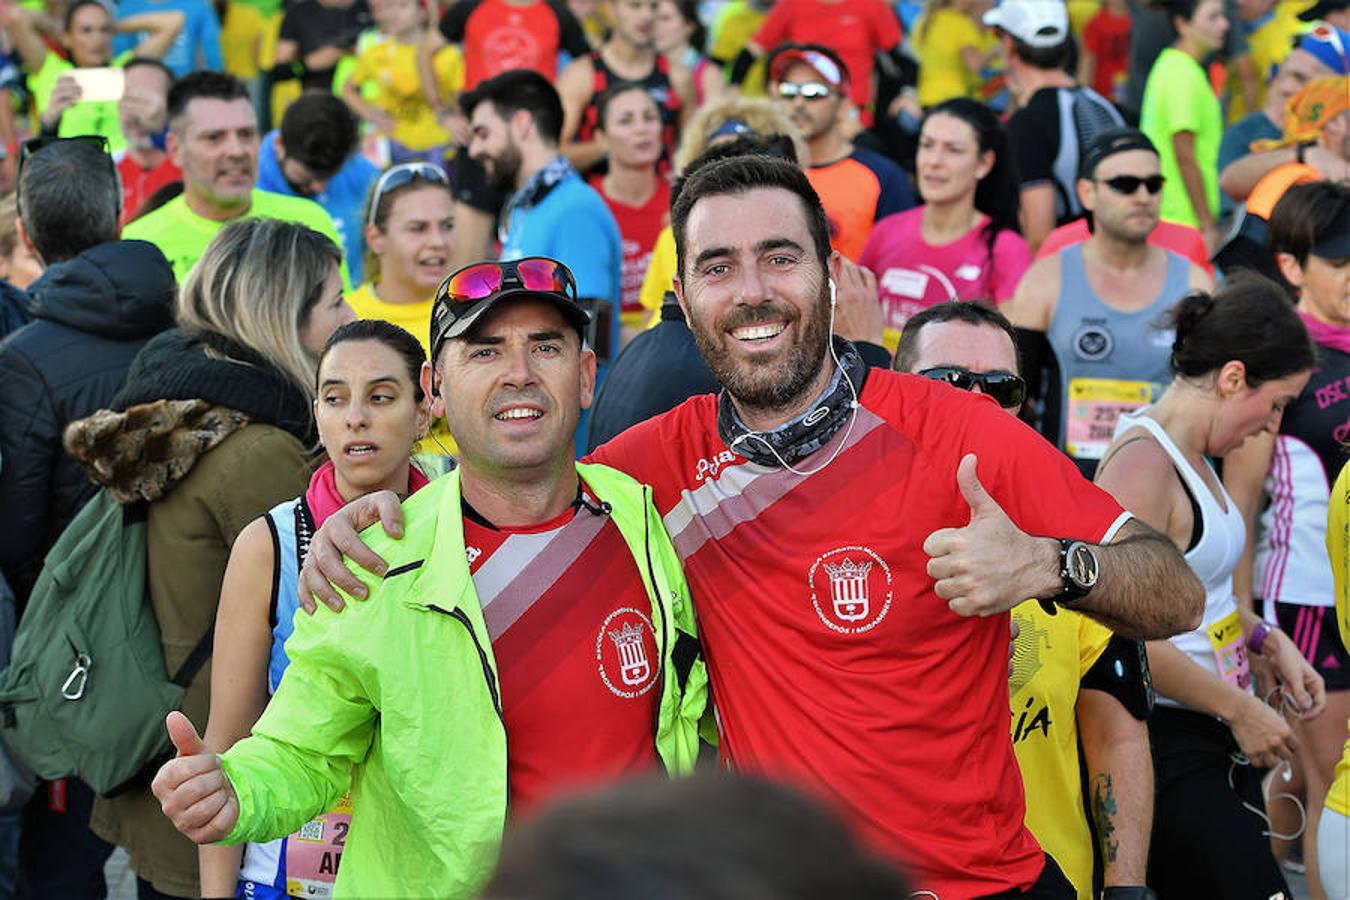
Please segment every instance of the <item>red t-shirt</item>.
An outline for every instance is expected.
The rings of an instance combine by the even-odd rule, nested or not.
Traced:
[[[552,80],[556,77],[560,32],[558,16],[548,4],[541,1],[524,6],[514,5],[501,0],[483,0],[466,4],[458,3],[450,8],[441,24],[442,32],[451,43],[461,43],[465,62],[465,90],[473,89],[482,80],[512,69],[531,69]]]
[[[1107,541],[1126,516],[1112,497],[1082,479],[1069,459],[988,399],[925,379],[874,369],[868,375],[856,421],[795,468],[812,472],[846,444],[835,460],[808,477],[751,463],[732,453],[716,433],[717,398],[706,394],[631,429],[597,450],[593,457],[651,484],[667,529],[686,567],[719,713],[723,757],[730,765],[814,787],[834,802],[875,848],[906,866],[919,889],[956,899],[1028,887],[1043,870],[1043,855],[1024,823],[1024,792],[1010,740],[1007,674],[1009,616],[960,618],[935,594],[922,544],[935,529],[964,526],[971,515],[955,481],[958,463],[966,452],[978,455],[980,480],[1016,523],[1030,534]]]
[[[866,108],[870,103],[874,54],[878,51],[889,51],[901,41],[901,29],[895,13],[883,0],[777,0],[755,34],[754,43],[769,52],[782,42],[820,43],[836,52],[847,68],[850,78],[850,96],[855,105]]]
[[[470,569],[496,658],[508,747],[510,799],[513,816],[528,814],[558,794],[659,767],[653,732],[660,700],[661,666],[649,600],[629,548],[611,518],[571,508],[559,518],[528,529],[493,529],[465,516],[464,533]]]
[[[1127,73],[1132,20],[1128,14],[1115,15],[1103,6],[1088,23],[1084,30],[1083,41],[1086,49],[1095,55],[1097,59],[1092,88],[1102,96],[1118,103],[1122,100]]]
[[[592,185],[606,202],[618,225],[622,241],[622,264],[621,285],[622,313],[643,312],[640,296],[642,286],[656,239],[667,224],[670,198],[670,185],[664,178],[658,177],[656,190],[648,201],[640,207],[630,206],[609,196],[603,189],[603,177],[598,176],[592,180]]]
[[[115,165],[122,185],[123,197],[122,221],[126,222],[135,214],[149,197],[162,187],[182,179],[182,172],[167,155],[160,164],[150,169],[145,169],[133,160],[129,154],[125,154]]]

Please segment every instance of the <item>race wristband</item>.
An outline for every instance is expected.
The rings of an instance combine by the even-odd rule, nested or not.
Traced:
[[[1262,651],[1264,644],[1272,629],[1266,622],[1260,622],[1256,627],[1248,638],[1246,642],[1248,650],[1253,654],[1259,655]]]

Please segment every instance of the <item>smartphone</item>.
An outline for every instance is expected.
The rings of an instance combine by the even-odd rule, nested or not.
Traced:
[[[74,68],[67,72],[80,86],[82,93],[81,100],[90,102],[111,101],[119,100],[123,95],[125,83],[125,70],[121,68],[103,67],[101,68]]]

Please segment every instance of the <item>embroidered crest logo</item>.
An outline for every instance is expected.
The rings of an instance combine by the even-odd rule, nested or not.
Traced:
[[[617,696],[629,699],[644,695],[656,684],[660,663],[656,648],[655,630],[647,616],[633,608],[625,607],[611,612],[599,630],[596,641],[596,659],[599,676],[608,689]]]
[[[862,633],[871,630],[886,617],[892,602],[892,574],[884,560],[870,548],[859,546],[846,546],[829,551],[817,558],[808,575],[812,604],[821,620],[831,630],[846,634]]]

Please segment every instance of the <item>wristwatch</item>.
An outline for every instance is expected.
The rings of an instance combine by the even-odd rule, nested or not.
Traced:
[[[1080,541],[1059,538],[1060,548],[1060,575],[1063,589],[1058,594],[1040,601],[1043,607],[1052,612],[1055,605],[1071,606],[1073,602],[1088,594],[1096,585],[1099,574],[1099,564],[1091,545]]]

